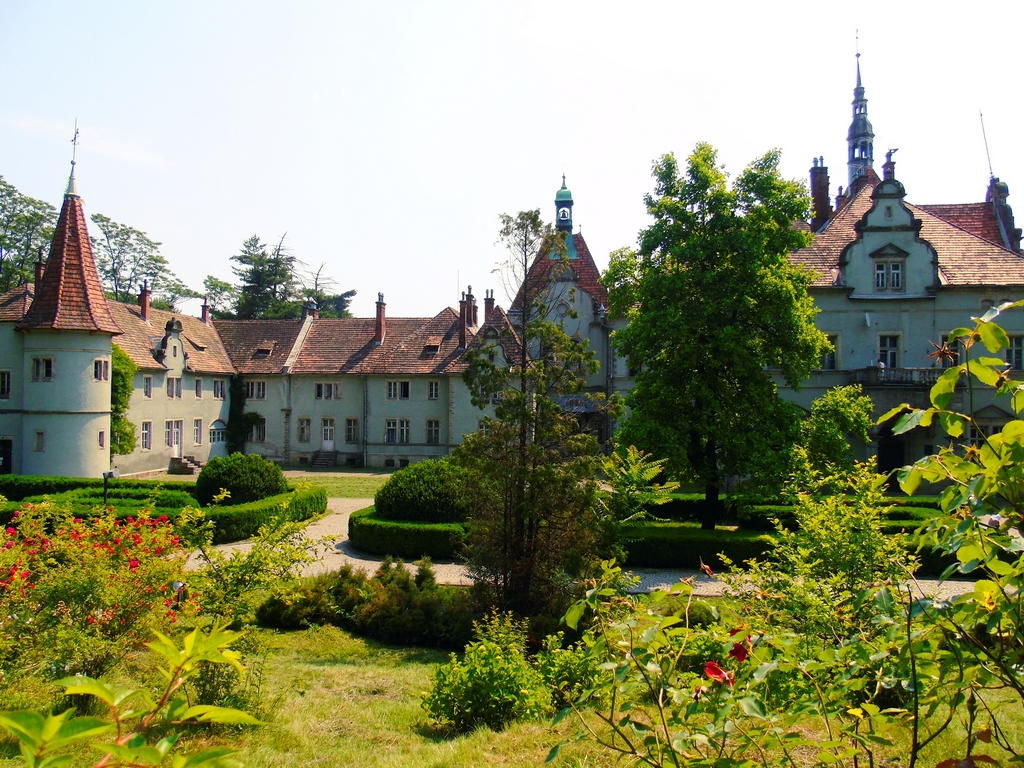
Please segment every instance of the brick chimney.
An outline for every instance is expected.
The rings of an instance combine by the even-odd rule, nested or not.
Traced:
[[[468,286],[468,292],[466,296],[467,305],[467,325],[471,327],[478,327],[478,312],[476,299],[472,292],[472,286]]]
[[[484,322],[487,322],[494,308],[495,304],[493,289],[485,290],[484,315]]]
[[[151,292],[148,288],[148,280],[145,280],[139,294],[138,302],[141,312],[142,319],[148,322],[149,321]]]
[[[810,186],[812,199],[813,217],[810,223],[811,229],[816,232],[827,222],[832,212],[829,195],[829,179],[828,170],[824,163],[823,156],[814,159],[812,168],[810,170]]]
[[[374,343],[378,345],[382,343],[386,335],[386,317],[385,310],[386,306],[383,293],[378,293],[378,299],[376,303],[376,319],[375,326]]]
[[[210,321],[210,311],[208,303],[208,296],[204,296],[204,303],[201,309],[201,319],[204,324],[209,325]]]
[[[891,149],[886,152],[886,161],[883,165],[883,180],[895,180],[895,163],[891,156],[898,150],[894,149]]]
[[[41,282],[44,273],[45,265],[42,258],[42,250],[41,248],[35,266],[35,282],[34,284],[37,290]]]
[[[308,317],[314,319],[319,319],[319,311],[315,302],[312,299],[303,305],[302,318],[305,319]]]
[[[467,344],[467,304],[466,295],[464,292],[459,303],[460,310],[459,317],[459,349],[465,349]]]

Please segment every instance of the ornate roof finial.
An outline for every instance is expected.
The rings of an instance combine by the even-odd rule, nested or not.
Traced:
[[[564,172],[563,171],[562,178],[562,189],[566,189],[566,176]]]
[[[77,150],[77,145],[79,134],[76,117],[74,134],[71,142],[73,145],[73,154],[71,162],[71,171],[65,195],[69,196],[78,197],[75,179],[75,170]]]

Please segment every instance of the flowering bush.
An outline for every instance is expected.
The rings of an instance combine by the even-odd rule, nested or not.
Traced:
[[[0,535],[0,691],[27,674],[53,679],[72,674],[99,675],[141,641],[139,636],[174,623],[188,602],[171,586],[181,578],[186,553],[166,517],[151,518],[145,513],[119,521],[108,511],[89,520],[73,517],[67,507],[46,503],[21,508]]]

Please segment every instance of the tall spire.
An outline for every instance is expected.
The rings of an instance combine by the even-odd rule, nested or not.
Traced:
[[[73,154],[71,162],[71,171],[65,193],[66,196],[78,197],[75,176],[75,170],[77,150],[77,145],[79,133],[77,126],[77,118],[75,124],[75,129],[72,141],[73,147]]]
[[[567,189],[565,176],[563,172],[562,177],[562,186],[556,193],[555,199],[556,215],[556,227],[558,231],[565,233],[566,255],[568,259],[576,259],[578,256],[572,232],[573,227],[572,214],[573,201],[571,192]],[[555,259],[558,255],[553,252],[550,257]]]
[[[874,135],[870,121],[867,114],[867,101],[862,81],[860,65],[860,55],[859,50],[856,55],[856,85],[854,90],[853,111],[853,117],[848,133],[848,184],[852,187],[856,179],[866,174],[873,165],[873,141]]]

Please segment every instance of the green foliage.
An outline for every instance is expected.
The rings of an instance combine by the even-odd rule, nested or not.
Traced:
[[[387,557],[372,578],[346,564],[341,570],[279,587],[258,609],[257,618],[261,625],[284,629],[296,629],[315,625],[332,624],[387,643],[462,649],[471,638],[473,614],[467,589],[437,585],[428,560],[420,561],[415,577],[400,562]]]
[[[395,472],[376,494],[374,501],[376,517],[382,520],[396,520],[432,523],[463,523],[472,507],[472,500],[467,491],[467,470],[444,459],[418,462]]]
[[[626,546],[628,552],[626,562],[632,567],[700,569],[701,564],[716,565],[720,562],[720,555],[725,555],[730,561],[743,562],[752,558],[761,557],[775,546],[775,539],[771,536],[752,531],[720,529],[710,530],[700,528],[692,524],[678,523],[647,523],[630,531],[630,539]]]
[[[247,399],[245,383],[241,376],[237,375],[231,377],[229,384],[229,412],[225,430],[226,443],[229,454],[233,455],[244,451],[246,441],[253,428],[263,420],[263,416],[255,411],[247,411],[245,407]]]
[[[102,492],[103,483],[102,479],[61,477],[33,476],[8,474],[0,476],[0,494],[12,501],[19,501],[33,496],[53,495],[83,488],[98,489]],[[119,479],[109,485],[112,494],[122,489],[140,490],[144,495],[159,490],[167,485],[165,481],[123,479]],[[188,482],[174,482],[174,488],[191,493],[195,486]]]
[[[287,485],[280,467],[256,454],[245,455],[240,453],[234,453],[228,456],[212,458],[199,474],[196,483],[196,497],[202,505],[209,505],[222,490],[229,491],[231,503],[238,504],[262,500],[268,497],[287,492]]]
[[[551,695],[543,677],[526,659],[526,628],[512,619],[511,615],[494,613],[476,626],[477,640],[468,645],[461,661],[453,653],[448,663],[439,666],[432,675],[431,688],[424,696],[422,705],[432,723],[457,732],[466,732],[480,726],[500,730],[515,720],[540,716],[551,708]]]
[[[598,680],[600,673],[598,662],[594,655],[589,653],[588,646],[593,644],[593,638],[589,636],[568,647],[564,647],[564,632],[547,635],[543,643],[543,649],[537,655],[535,661],[536,667],[551,692],[553,706],[557,711],[581,699],[585,692],[594,687]]]
[[[382,520],[377,516],[375,506],[352,513],[349,519],[349,540],[355,548],[371,554],[388,555],[410,559],[417,559],[425,556],[435,559],[451,559],[464,550],[466,539],[465,526],[459,523],[424,523],[399,520]]]
[[[45,715],[30,711],[0,712],[0,726],[18,742],[23,763],[30,768],[43,768],[69,765],[75,756],[87,750],[103,754],[94,768],[113,766],[160,766],[171,756],[173,768],[240,768],[240,763],[230,757],[234,750],[220,746],[172,756],[181,728],[203,724],[256,725],[260,722],[241,711],[210,705],[191,705],[182,693],[182,686],[206,664],[228,665],[242,672],[237,653],[227,648],[238,636],[215,626],[209,634],[203,634],[197,629],[184,638],[182,650],[168,637],[154,631],[156,639],[147,646],[162,659],[159,671],[167,682],[160,694],[154,697],[144,690],[116,688],[109,683],[85,676],[68,677],[60,681],[67,696],[90,696],[108,711],[110,722],[94,717],[75,717],[71,708],[59,714]]]
[[[34,266],[39,253],[49,247],[58,216],[56,209],[49,203],[26,196],[0,176],[0,293],[34,281]]]
[[[707,493],[703,526],[712,528],[719,516],[718,494],[726,476],[748,474],[752,463],[793,442],[798,426],[796,414],[779,396],[770,371],[776,371],[795,389],[809,373],[827,346],[827,338],[813,326],[816,310],[807,291],[812,275],[789,264],[788,253],[809,243],[809,235],[792,227],[792,221],[805,218],[809,200],[802,184],[780,178],[778,151],[772,151],[750,164],[729,188],[713,147],[699,143],[682,171],[673,155],[664,155],[654,166],[655,192],[644,199],[653,221],[640,235],[640,249],[614,252],[603,282],[609,289],[610,313],[628,319],[628,326],[615,332],[614,343],[637,373],[627,404],[632,408],[617,440],[668,458],[670,475],[698,483]]]
[[[151,519],[143,513],[122,523],[108,514],[85,520],[73,517],[66,507],[49,503],[25,506],[2,534],[0,563],[0,698],[8,698],[10,688],[20,685],[27,675],[53,680],[68,674],[102,674],[140,644],[139,635],[148,628],[170,626],[191,605],[174,603],[169,584],[182,577],[187,552],[165,517]]]
[[[812,468],[819,471],[848,468],[852,465],[850,449],[846,436],[850,435],[863,443],[871,442],[869,433],[872,423],[873,403],[859,384],[831,388],[812,403],[810,416],[801,425],[801,442],[807,453],[807,458]]]
[[[617,548],[625,530],[638,525],[649,517],[650,509],[670,502],[671,495],[679,486],[675,481],[657,485],[654,481],[662,472],[667,459],[657,459],[631,445],[624,451],[616,451],[603,462],[602,468],[612,491],[603,497],[606,513],[602,522],[606,540],[604,547],[609,555],[613,553],[621,557],[622,552]]]
[[[183,507],[196,505],[195,498],[185,491],[175,488],[163,489],[159,485],[146,488],[134,487],[123,487],[117,483],[108,490],[107,509],[103,508],[103,493],[101,487],[88,487],[57,494],[28,497],[19,502],[12,502],[0,506],[0,521],[9,521],[15,512],[27,504],[40,504],[48,500],[64,508],[75,516],[89,519],[112,511],[113,516],[122,521],[129,516],[135,516],[145,509],[152,516],[164,515],[173,520]]]
[[[240,252],[230,257],[233,264],[232,269],[239,281],[240,285],[235,313],[238,319],[268,319],[297,317],[301,311],[301,302],[297,301],[298,287],[295,256],[284,245],[284,236],[272,251],[256,234],[244,241]]]
[[[112,455],[128,455],[134,451],[136,444],[135,426],[126,418],[133,389],[133,380],[138,368],[130,358],[117,344],[112,344],[111,375],[111,434],[110,447]]]
[[[243,540],[255,535],[262,526],[270,524],[275,519],[297,523],[308,520],[325,512],[327,507],[327,498],[323,488],[303,486],[293,491],[250,503],[206,508],[205,517],[213,526],[213,544],[219,544]]]

